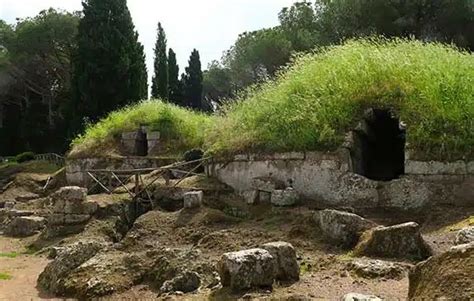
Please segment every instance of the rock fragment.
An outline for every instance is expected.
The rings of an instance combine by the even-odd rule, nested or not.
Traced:
[[[317,211],[313,217],[316,223],[323,233],[329,240],[347,247],[351,247],[355,245],[363,232],[377,226],[375,223],[362,217],[352,213],[342,211],[326,209],[326,210]]]
[[[413,260],[422,260],[427,258],[432,255],[432,250],[427,244],[421,236],[419,223],[411,222],[388,227],[380,226],[367,231],[362,235],[359,242],[353,251],[357,255],[382,257],[391,258],[399,258]]]
[[[281,242],[274,242],[268,243],[263,245],[262,248],[268,251],[276,260],[277,268],[276,279],[283,281],[299,281],[299,266],[297,260],[296,252],[293,246],[289,243],[279,241]]]
[[[267,287],[271,287],[276,276],[277,266],[275,258],[265,249],[256,248],[242,251],[226,253],[222,256],[217,266],[218,272],[221,278],[221,282],[224,287],[229,287],[234,291],[239,291],[252,288]]]

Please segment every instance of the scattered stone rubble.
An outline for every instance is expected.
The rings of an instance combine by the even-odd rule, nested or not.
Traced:
[[[328,210],[317,211],[314,215],[314,219],[319,228],[328,239],[345,247],[353,247],[357,242],[363,232],[377,226],[377,224],[361,217],[355,214],[341,211],[327,209]]]
[[[421,236],[419,224],[412,222],[402,224],[388,227],[380,226],[367,231],[362,235],[359,242],[354,250],[355,255],[384,257],[389,258],[402,258],[412,260],[422,260],[427,258],[432,255],[432,250],[427,244]]]

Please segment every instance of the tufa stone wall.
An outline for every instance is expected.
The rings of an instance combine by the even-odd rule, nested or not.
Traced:
[[[351,157],[347,149],[332,153],[308,152],[287,153],[268,155],[243,154],[235,156],[231,161],[217,160],[210,163],[206,172],[243,194],[252,190],[252,179],[260,177],[270,177],[278,181],[284,182],[288,187],[293,187],[302,198],[314,202],[319,207],[352,207],[358,209],[369,209],[380,208],[398,210],[419,210],[431,205],[443,205],[474,206],[474,162],[455,162],[451,163],[435,162],[420,162],[407,159],[405,163],[406,173],[401,178],[386,182],[373,181],[354,173]]]
[[[88,175],[86,170],[103,169],[113,170],[122,169],[156,168],[171,164],[177,161],[175,158],[164,158],[142,157],[120,157],[116,158],[96,158],[74,159],[66,159],[66,178],[68,185],[86,187],[93,181]]]

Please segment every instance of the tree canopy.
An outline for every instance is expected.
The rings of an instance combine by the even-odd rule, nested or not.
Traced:
[[[0,152],[7,154],[13,154],[26,150],[48,151],[67,148],[67,144],[64,139],[66,132],[65,122],[67,109],[70,105],[71,67],[71,58],[76,48],[76,38],[79,15],[51,9],[42,11],[35,17],[18,20],[16,24],[10,25],[0,20],[0,141]]]
[[[83,4],[83,16],[79,24],[78,37],[78,48],[74,62],[74,98],[75,102],[74,111],[79,113],[73,117],[77,125],[80,129],[82,118],[96,120],[109,112],[126,105],[147,97],[147,74],[143,46],[138,41],[138,36],[125,0],[85,0]]]
[[[154,74],[152,80],[152,88],[151,93],[153,98],[159,98],[164,100],[168,100],[169,96],[168,81],[168,71],[167,42],[166,34],[161,24],[162,23],[158,23],[157,38],[154,51],[155,52],[154,67]]]

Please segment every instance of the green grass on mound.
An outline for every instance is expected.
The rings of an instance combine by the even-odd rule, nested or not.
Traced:
[[[418,41],[373,39],[367,40],[351,41],[341,46],[328,47],[313,54],[298,57],[293,65],[275,80],[253,90],[243,99],[227,106],[225,114],[207,136],[207,147],[214,153],[233,153],[241,151],[261,151],[266,152],[304,150],[331,150],[340,146],[346,133],[360,121],[366,108],[393,108],[408,125],[407,139],[409,146],[420,159],[430,159],[451,160],[474,156],[474,58],[472,54],[439,44],[426,44]]]
[[[314,54],[302,55],[273,81],[251,88],[238,98],[224,107],[223,113],[217,116],[208,116],[157,101],[146,101],[113,113],[97,124],[87,128],[85,134],[74,140],[72,153],[90,153],[97,149],[102,150],[124,131],[135,130],[140,124],[148,124],[162,132],[165,139],[179,141],[172,146],[177,151],[203,146],[210,154],[223,155],[245,152],[271,152],[317,150],[326,151],[335,149],[342,144],[346,133],[355,127],[362,118],[367,108],[393,109],[407,125],[407,137],[408,147],[418,159],[427,160],[474,159],[474,55],[446,45],[407,40],[366,39],[348,42],[341,46],[334,46],[317,50]]]
[[[107,146],[113,145],[115,141],[119,139],[122,132],[137,130],[142,125],[150,126],[150,129],[160,131],[162,140],[170,142],[176,154],[192,148],[201,147],[204,142],[204,137],[211,119],[208,115],[198,113],[170,104],[157,100],[150,100],[135,104],[114,112],[107,117],[96,124],[88,126],[84,134],[75,139],[72,144],[73,147],[70,156],[79,156],[107,152]]]

